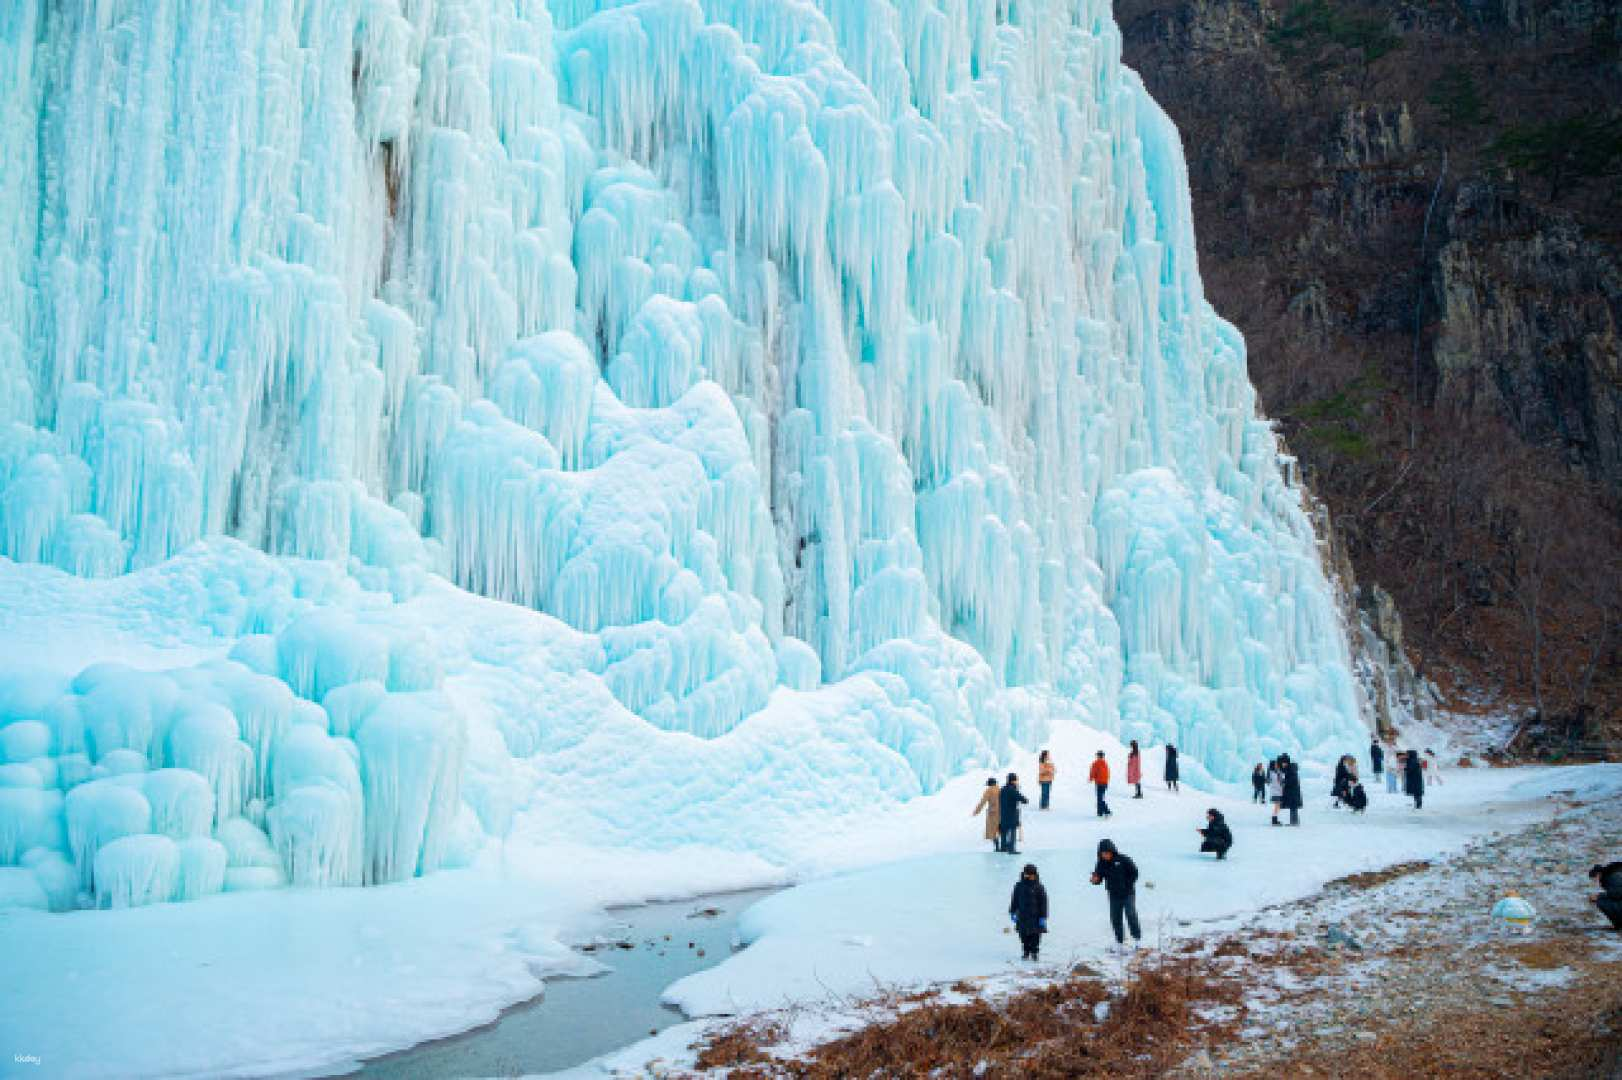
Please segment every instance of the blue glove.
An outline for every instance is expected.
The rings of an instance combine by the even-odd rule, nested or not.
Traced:
[[[1010,915],[1010,921],[1016,925],[1017,925],[1018,919],[1016,914],[1011,912]]]
[[[1047,929],[1047,919],[1043,917],[1040,921],[1040,928],[1044,933]]]

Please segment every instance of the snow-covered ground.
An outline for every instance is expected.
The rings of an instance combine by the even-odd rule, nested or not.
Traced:
[[[1041,868],[1052,912],[1041,971],[1056,972],[1081,959],[1099,965],[1112,942],[1102,890],[1087,885],[1097,839],[1109,836],[1140,865],[1139,909],[1147,946],[1232,925],[1236,917],[1310,894],[1333,878],[1416,859],[1432,859],[1462,849],[1474,838],[1553,818],[1560,796],[1613,797],[1622,790],[1622,766],[1453,770],[1426,795],[1424,811],[1412,810],[1411,800],[1374,791],[1367,816],[1330,810],[1324,782],[1310,782],[1301,828],[1271,828],[1267,809],[1234,799],[1188,791],[1173,796],[1159,783],[1146,784],[1143,802],[1123,798],[1118,784],[1110,801],[1116,815],[1103,824],[1092,814],[1092,792],[1067,784],[1053,812],[1031,814],[1022,856],[961,851],[904,860],[812,881],[762,901],[739,924],[750,945],[717,967],[678,982],[665,996],[693,1015],[731,1015],[791,1006],[815,1006],[796,1020],[796,1038],[838,1027],[853,1001],[924,984],[1007,974],[1024,970],[1006,915],[1009,891],[1027,860]],[[637,1072],[650,1061],[690,1061],[689,1045],[710,1027],[700,1019],[569,1072],[576,1078]],[[1225,863],[1197,854],[1196,824],[1212,805],[1228,814],[1237,842]],[[1056,740],[1076,761],[1087,740],[1073,734]]]
[[[318,1072],[488,1021],[505,1005],[535,995],[545,974],[582,971],[588,964],[560,944],[587,935],[601,905],[795,880],[801,883],[746,912],[740,928],[752,945],[715,968],[674,985],[666,997],[694,1014],[719,1014],[873,991],[876,982],[896,985],[1008,971],[1018,949],[1005,927],[1008,890],[1026,860],[1037,862],[1051,893],[1053,931],[1043,950],[1049,962],[1098,955],[1108,943],[1104,899],[1084,882],[1097,839],[1107,834],[1139,862],[1146,938],[1178,932],[1180,922],[1216,918],[1303,895],[1337,875],[1455,849],[1475,836],[1547,815],[1547,791],[1581,784],[1622,789],[1622,770],[1451,770],[1420,813],[1378,789],[1366,819],[1329,811],[1324,778],[1306,777],[1308,804],[1301,829],[1270,828],[1265,810],[1237,798],[1188,790],[1173,796],[1158,781],[1159,754],[1149,751],[1144,800],[1132,800],[1118,782],[1111,791],[1115,816],[1101,827],[1081,774],[1094,749],[1106,749],[1117,776],[1124,772],[1124,752],[1112,739],[1069,725],[1051,743],[1061,769],[1053,811],[1028,813],[1024,855],[993,856],[969,813],[985,777],[962,776],[939,793],[884,813],[847,819],[781,867],[704,848],[662,855],[561,845],[508,851],[504,859],[386,887],[222,895],[187,904],[62,915],[20,910],[0,912],[0,948],[8,973],[0,987],[0,1071],[18,1054],[40,1059],[33,1076],[247,1075]],[[1195,829],[1208,805],[1225,810],[1237,836],[1235,850],[1224,865],[1196,855]],[[668,1053],[694,1033],[687,1025],[605,1060],[607,1068]],[[1034,761],[1019,760],[1013,767],[1033,776]]]

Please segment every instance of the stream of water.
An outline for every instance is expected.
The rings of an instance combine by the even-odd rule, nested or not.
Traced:
[[[677,979],[717,964],[731,954],[738,914],[771,890],[758,890],[612,910],[613,923],[603,931],[604,944],[585,947],[589,954],[612,970],[589,978],[548,978],[543,995],[510,1007],[489,1025],[365,1062],[356,1076],[387,1080],[441,1080],[452,1077],[497,1077],[549,1072],[569,1068],[632,1043],[684,1019],[680,1011],[660,1003],[661,992]]]

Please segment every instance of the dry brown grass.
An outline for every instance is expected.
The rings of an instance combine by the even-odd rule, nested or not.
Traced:
[[[734,1068],[733,1076],[769,1076],[813,1080],[853,1077],[1022,1077],[1053,1078],[1105,1075],[1131,1077],[1159,1076],[1227,1024],[1202,1017],[1201,1006],[1240,1004],[1238,989],[1203,962],[1160,957],[1148,961],[1130,973],[1124,993],[1114,997],[1102,979],[1083,977],[1020,992],[1000,1001],[979,997],[963,1003],[943,1004],[928,999],[892,997],[868,1004],[876,1019],[851,1034],[816,1047],[805,1058],[774,1059],[769,1048],[781,1033],[746,1026],[727,1030],[710,1041],[697,1061],[701,1069]],[[1094,1009],[1107,1000],[1110,1009],[1100,1022]]]
[[[1560,939],[1547,939],[1518,942],[1500,946],[1499,952],[1522,966],[1543,971],[1557,970],[1568,966],[1573,960],[1573,948],[1568,942]]]
[[[1328,884],[1326,888],[1340,887],[1357,890],[1371,889],[1402,877],[1421,872],[1430,868],[1430,861],[1418,860],[1396,864],[1380,870],[1358,873],[1335,879]]]
[[[696,1060],[697,1067],[704,1071],[725,1069],[738,1070],[742,1067],[763,1065],[773,1061],[766,1048],[782,1039],[784,1032],[778,1024],[757,1021],[744,1023],[727,1028],[710,1039],[703,1047]],[[733,1075],[741,1077],[748,1074],[735,1070]]]

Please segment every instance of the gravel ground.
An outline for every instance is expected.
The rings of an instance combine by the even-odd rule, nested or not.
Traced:
[[[1411,863],[1334,882],[1313,898],[1267,910],[1198,941],[1173,946],[1191,956],[1216,960],[1247,987],[1233,1037],[1193,1055],[1175,1075],[1390,1077],[1622,1077],[1622,939],[1591,904],[1590,865],[1622,857],[1622,806],[1613,800],[1586,804],[1562,798],[1553,822],[1487,838],[1437,863]],[[1512,890],[1530,901],[1539,915],[1530,933],[1501,928],[1488,916],[1493,902]]]

